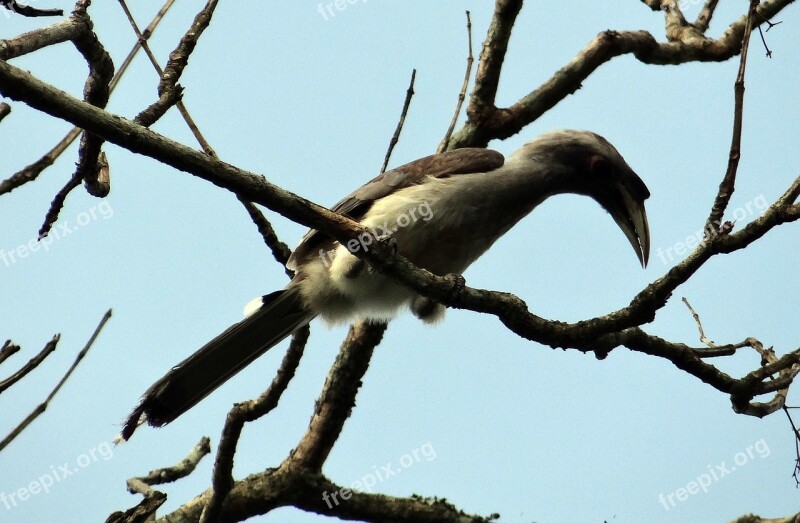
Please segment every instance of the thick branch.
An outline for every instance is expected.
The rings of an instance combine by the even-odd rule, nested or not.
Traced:
[[[404,498],[371,493],[356,492],[332,482],[319,473],[295,472],[283,467],[251,475],[236,483],[230,494],[221,514],[220,521],[241,521],[259,515],[265,514],[279,507],[292,506],[311,512],[344,520],[361,521],[383,521],[417,523],[488,523],[500,516],[494,515],[487,517],[465,514],[445,500],[415,496]],[[170,514],[158,519],[156,523],[196,523],[212,491],[207,490]],[[331,497],[336,496],[337,504]]]
[[[321,394],[316,403],[316,408],[306,433],[301,440],[289,460],[291,466],[313,471],[320,471],[355,404],[355,398],[363,377],[366,372],[374,349],[380,342],[387,327],[385,323],[373,323],[362,321],[352,326],[326,381]]]

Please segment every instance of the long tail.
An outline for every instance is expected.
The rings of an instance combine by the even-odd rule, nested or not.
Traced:
[[[313,319],[314,314],[304,306],[296,288],[289,288],[264,296],[262,307],[245,319],[233,325],[203,346],[188,358],[174,367],[146,391],[140,403],[125,422],[121,435],[125,440],[129,439],[137,427],[144,421],[153,426],[162,426],[176,419],[253,361],[293,332]]]

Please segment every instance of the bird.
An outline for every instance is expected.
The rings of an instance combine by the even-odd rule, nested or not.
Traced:
[[[508,157],[485,148],[464,148],[428,156],[382,173],[338,202],[330,209],[354,220],[373,233],[343,245],[318,230],[307,231],[285,265],[295,274],[284,289],[266,295],[245,307],[246,317],[220,334],[151,385],[125,423],[121,435],[126,441],[143,422],[156,427],[170,423],[276,344],[318,316],[331,325],[360,318],[388,321],[404,306],[425,323],[435,323],[443,318],[446,306],[414,292],[377,271],[355,254],[375,239],[390,239],[398,255],[439,276],[460,275],[507,231],[549,197],[567,193],[589,196],[608,212],[630,242],[643,269],[649,260],[650,234],[644,202],[650,195],[648,188],[611,143],[595,132],[579,130],[555,130],[539,136]]]

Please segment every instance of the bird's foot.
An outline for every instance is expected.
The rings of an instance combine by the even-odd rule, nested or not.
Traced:
[[[391,262],[393,262],[397,254],[398,250],[397,243],[396,239],[392,237],[382,238],[378,240],[381,244],[383,244],[388,252],[389,256],[392,258]],[[368,273],[371,274],[381,271],[369,264],[368,265]]]
[[[452,285],[450,292],[448,295],[444,304],[447,305],[453,304],[454,302],[458,300],[466,285],[465,278],[461,274],[450,273],[444,276],[444,278],[450,281]]]

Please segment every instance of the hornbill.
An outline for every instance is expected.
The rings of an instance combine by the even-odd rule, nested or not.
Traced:
[[[488,149],[466,148],[422,158],[382,174],[350,194],[332,208],[382,236],[394,237],[397,253],[436,275],[461,274],[503,234],[549,196],[571,192],[591,197],[610,213],[633,247],[643,268],[649,258],[649,230],[643,201],[650,196],[647,187],[608,140],[590,131],[563,130],[550,132],[530,142],[505,160],[502,154]],[[121,434],[126,440],[145,419],[151,426],[162,426],[177,418],[270,348],[318,315],[331,324],[359,317],[387,319],[405,304],[424,322],[435,322],[443,316],[445,307],[372,270],[367,263],[353,255],[354,250],[368,246],[354,241],[344,245],[313,229],[304,236],[286,265],[296,273],[286,288],[260,298],[250,315],[217,336],[151,386],[127,421]]]

